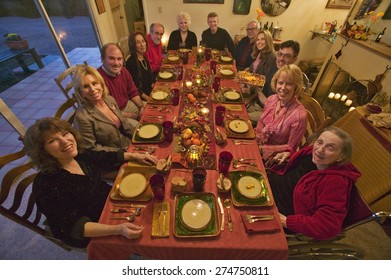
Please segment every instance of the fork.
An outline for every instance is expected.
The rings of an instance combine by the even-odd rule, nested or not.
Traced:
[[[131,213],[133,214],[128,215],[130,216],[120,217],[110,217],[111,220],[126,220],[130,222],[133,222],[135,218],[135,214]]]
[[[246,214],[246,220],[249,220],[257,218],[274,218],[274,215],[256,215]]]
[[[240,163],[251,160],[257,160],[254,158],[239,158],[232,160],[235,162],[240,162]]]
[[[238,162],[234,162],[233,165],[234,168],[236,169],[240,167],[245,167],[249,166],[256,167],[257,165],[256,163],[250,162],[242,162],[239,164]]]
[[[252,223],[260,221],[265,221],[272,220],[275,218],[273,217],[258,217],[260,218],[256,218],[248,219],[247,222],[251,224]]]

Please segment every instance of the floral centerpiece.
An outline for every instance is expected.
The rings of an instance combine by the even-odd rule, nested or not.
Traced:
[[[373,10],[364,16],[368,19],[366,24],[358,24],[356,23],[350,26],[347,22],[346,30],[343,30],[342,34],[350,38],[352,38],[358,40],[367,40],[369,35],[375,34],[377,33],[374,29],[374,27],[376,23],[379,19],[383,17],[384,13],[382,12],[376,13],[378,14],[373,14]]]
[[[260,29],[262,28],[262,24],[261,20],[265,15],[265,13],[259,8],[256,9],[257,16],[256,18],[258,22],[258,28]]]
[[[19,35],[15,33],[8,33],[3,36],[7,39],[5,39],[5,44],[11,49],[25,49],[29,47],[28,42]]]

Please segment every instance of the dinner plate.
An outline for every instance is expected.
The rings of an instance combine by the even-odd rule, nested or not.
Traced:
[[[232,70],[228,69],[222,69],[221,68],[220,73],[225,76],[230,76],[234,74],[234,72]]]
[[[133,198],[138,196],[142,194],[145,190],[147,186],[147,181],[145,177],[145,176],[140,173],[131,173],[122,179],[119,185],[119,189],[120,195],[126,198]]]
[[[240,194],[248,198],[253,199],[258,198],[260,195],[262,191],[262,186],[260,182],[255,178],[251,176],[245,176],[240,178],[237,184],[237,188]]]
[[[177,56],[170,56],[166,59],[168,59],[168,61],[175,62],[179,60],[180,58]]]
[[[167,92],[163,91],[154,91],[151,93],[151,97],[155,100],[163,100],[167,98],[168,94]]]
[[[138,130],[138,136],[145,139],[149,139],[153,138],[158,135],[160,131],[158,127],[156,125],[152,124],[142,125]]]
[[[215,49],[213,49],[212,52],[212,54],[216,54],[215,55],[220,53],[220,51]]]
[[[231,100],[237,100],[241,97],[239,93],[235,91],[227,91],[223,94],[226,99]]]
[[[163,72],[159,72],[159,74],[158,74],[161,79],[169,79],[173,77],[173,73],[165,71]]]
[[[194,231],[200,231],[206,228],[210,222],[212,218],[212,211],[208,204],[204,200],[200,199],[192,199],[184,204],[181,213],[181,219],[184,226]]]
[[[227,56],[222,56],[220,57],[221,61],[226,62],[228,62],[232,61],[232,58]]]
[[[245,133],[249,131],[249,126],[247,122],[242,120],[232,120],[229,124],[228,126],[233,132],[238,133]]]

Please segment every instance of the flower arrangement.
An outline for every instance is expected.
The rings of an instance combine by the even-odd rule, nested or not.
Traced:
[[[11,49],[25,49],[29,47],[28,44],[28,42],[19,35],[15,33],[6,33],[8,34],[4,34],[5,40],[5,44]]]
[[[257,16],[256,18],[258,22],[258,27],[260,28],[262,27],[261,20],[265,15],[265,13],[261,10],[263,9],[257,8],[256,10]]]
[[[383,17],[384,16],[384,12],[380,12],[375,15],[374,16],[373,11],[369,12],[368,15],[370,15],[370,22],[366,29],[368,33],[372,30],[371,29],[373,26],[378,20],[379,19]]]

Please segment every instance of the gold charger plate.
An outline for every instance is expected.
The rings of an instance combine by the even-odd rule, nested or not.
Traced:
[[[174,231],[174,235],[179,238],[201,238],[218,236],[220,233],[220,227],[217,209],[217,203],[216,196],[212,193],[207,192],[205,193],[178,193],[175,197],[175,218],[173,227]],[[203,200],[202,204],[207,204],[211,211],[211,217],[205,228],[199,228],[195,230],[188,226],[183,223],[183,219],[182,215],[184,206],[190,201]]]
[[[229,119],[224,122],[226,130],[227,136],[228,138],[245,139],[254,139],[255,137],[255,132],[252,126],[251,121],[247,120],[237,119],[231,120],[233,119]],[[230,123],[233,121],[237,121],[239,120],[245,122],[248,126],[249,129],[246,132],[238,133],[234,131],[230,128]]]
[[[153,193],[148,183],[144,191],[140,195],[135,197],[129,198],[122,196],[119,190],[121,181],[125,178],[130,174],[138,173],[143,175],[146,179],[147,183],[150,177],[154,174],[156,174],[156,168],[153,166],[149,166],[141,165],[129,162],[121,166],[109,195],[112,200],[121,201],[150,201],[153,197]]]

